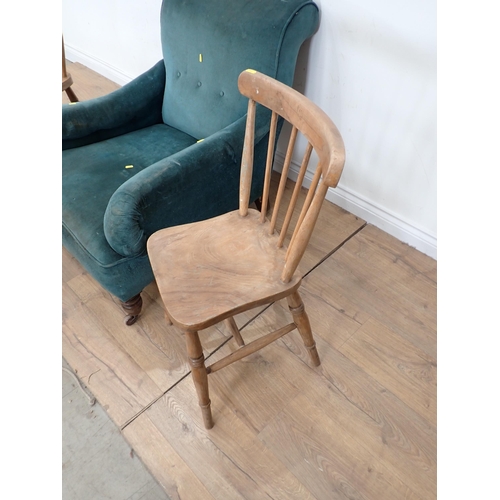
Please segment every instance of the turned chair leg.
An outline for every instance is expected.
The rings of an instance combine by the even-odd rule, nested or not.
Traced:
[[[79,102],[79,99],[71,88],[72,87],[68,87],[65,91],[66,92],[69,99],[71,103]]]
[[[198,395],[199,405],[201,407],[204,424],[206,429],[210,429],[214,426],[211,411],[211,402],[209,398],[208,379],[207,371],[205,367],[203,350],[200,342],[198,332],[186,332],[186,343],[189,363],[191,367],[192,378]]]
[[[293,317],[294,322],[309,353],[310,359],[313,366],[320,366],[320,360],[313,337],[309,319],[305,310],[304,305],[298,292],[297,291],[288,296],[287,299],[288,305]]]
[[[137,320],[141,311],[143,303],[142,298],[140,293],[126,301],[122,301],[121,304],[123,309],[127,315],[125,318],[125,322],[127,326],[134,324]]]

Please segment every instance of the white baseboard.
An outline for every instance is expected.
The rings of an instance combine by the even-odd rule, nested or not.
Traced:
[[[437,238],[433,235],[405,220],[385,208],[379,206],[358,193],[338,185],[335,189],[330,188],[327,193],[326,199],[371,224],[386,232],[401,241],[413,247],[436,260],[437,258]],[[300,165],[292,161],[290,166],[289,177],[295,181],[298,175]],[[275,170],[281,171],[284,161],[284,155],[278,151],[275,156]],[[313,176],[308,171],[305,176],[303,185],[309,187]]]
[[[101,60],[92,56],[82,52],[72,46],[65,43],[65,55],[68,60],[72,62],[78,62],[114,82],[122,86],[131,81],[133,77],[125,74],[116,68]]]

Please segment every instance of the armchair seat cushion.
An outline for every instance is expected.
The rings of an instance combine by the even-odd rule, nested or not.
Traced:
[[[156,162],[186,148],[196,142],[194,138],[164,124],[159,124],[103,141],[78,148],[63,151],[62,222],[68,234],[99,264],[105,266],[117,261],[117,255],[106,241],[103,228],[103,215],[114,192],[129,179]]]

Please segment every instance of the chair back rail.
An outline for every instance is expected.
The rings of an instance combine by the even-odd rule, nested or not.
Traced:
[[[240,215],[245,216],[248,211],[252,174],[256,102],[272,111],[262,202],[260,222],[265,222],[268,204],[277,118],[280,116],[292,125],[291,133],[269,226],[269,235],[274,233],[298,132],[302,133],[308,141],[294,190],[287,208],[284,220],[278,240],[278,247],[282,247],[290,224],[313,150],[315,151],[319,160],[309,190],[302,207],[288,247],[281,279],[286,283],[290,281],[304,253],[312,233],[328,188],[337,186],[345,163],[345,150],[342,138],[337,128],[325,112],[307,98],[293,89],[261,73],[251,70],[246,70],[239,75],[238,84],[240,92],[249,99],[246,130],[241,169],[240,194]]]

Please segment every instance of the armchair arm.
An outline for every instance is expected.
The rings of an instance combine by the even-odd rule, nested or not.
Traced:
[[[131,131],[162,122],[162,105],[165,86],[165,69],[163,59],[147,71],[119,89],[104,96],[70,105],[62,105],[62,144],[63,150],[81,146],[120,135]]]
[[[146,242],[150,235],[161,228],[193,222],[213,217],[238,207],[240,168],[246,121],[246,114],[232,124],[209,137],[179,152],[152,165],[127,181],[114,193],[109,202],[104,217],[104,233],[110,246],[118,253],[124,256],[133,256],[146,252]],[[267,151],[267,142],[265,138],[269,130],[269,113],[257,113],[255,142],[260,144],[263,151]],[[260,179],[255,179],[256,186]],[[224,196],[229,192],[231,196]]]

